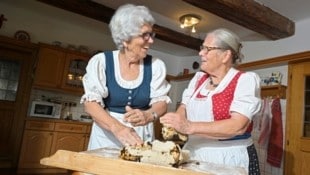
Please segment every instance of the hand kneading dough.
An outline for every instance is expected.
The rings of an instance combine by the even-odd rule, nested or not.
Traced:
[[[184,134],[177,132],[174,128],[163,126],[162,129],[162,135],[164,140],[179,140],[183,142],[186,142],[188,140],[188,136]]]
[[[177,166],[189,160],[189,151],[187,150],[182,150],[179,146],[179,145],[171,141],[162,142],[157,140],[154,140],[151,144],[150,142],[146,142],[141,146],[132,146],[124,147],[121,151],[120,158],[124,159],[125,160],[135,161],[154,164],[158,165],[171,166]]]

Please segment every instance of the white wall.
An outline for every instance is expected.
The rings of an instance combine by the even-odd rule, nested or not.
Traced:
[[[61,41],[63,47],[67,47],[69,43],[78,47],[82,45],[89,47],[91,53],[97,50],[107,49],[106,50],[114,49],[115,47],[110,36],[109,32],[106,28],[107,24],[73,13],[60,9],[51,6],[34,0],[0,0],[0,13],[5,15],[8,20],[3,23],[2,28],[0,28],[0,35],[14,37],[15,32],[19,30],[23,30],[28,32],[33,43],[43,42],[51,44],[55,41]],[[56,10],[57,14],[54,14]]]
[[[183,69],[189,69],[189,73],[194,73],[192,72],[198,71],[192,68],[193,61],[194,63],[195,61],[200,63],[200,58],[197,56],[189,57],[181,57],[168,54],[154,50],[150,50],[150,54],[161,59],[165,62],[167,69],[167,74],[176,76],[177,75],[182,75],[183,73]],[[198,51],[197,54],[198,55]]]
[[[275,41],[264,41],[248,42],[244,42],[243,45],[244,45],[243,52],[245,56],[245,58],[244,62],[249,62],[264,59],[291,54],[310,50],[310,19],[305,19],[305,20],[295,23],[295,33],[293,36]]]

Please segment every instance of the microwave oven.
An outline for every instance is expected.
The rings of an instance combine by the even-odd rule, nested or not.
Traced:
[[[49,118],[60,119],[61,116],[61,112],[62,106],[63,105],[50,102],[44,101],[32,101],[30,112],[30,116],[33,117],[38,117]]]

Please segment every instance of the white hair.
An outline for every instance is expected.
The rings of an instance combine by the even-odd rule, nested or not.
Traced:
[[[124,48],[123,43],[124,41],[128,41],[134,36],[138,35],[142,26],[146,24],[148,24],[152,26],[154,25],[155,21],[148,8],[144,6],[138,6],[131,4],[126,4],[121,6],[116,10],[116,11],[111,20],[109,25],[113,40],[116,45],[116,47],[120,50]]]
[[[235,65],[238,61],[240,63],[243,58],[243,54],[241,52],[242,45],[239,37],[233,32],[225,28],[221,28],[212,31],[208,33],[208,35],[210,34],[214,35],[217,40],[218,47],[225,48],[223,49],[231,50],[233,54],[233,62]]]

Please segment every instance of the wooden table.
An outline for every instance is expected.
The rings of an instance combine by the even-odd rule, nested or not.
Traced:
[[[63,150],[59,150],[52,156],[41,159],[40,163],[44,165],[71,170],[74,172],[81,172],[100,175],[173,175],[212,175],[216,174],[214,168],[209,173],[207,169],[205,172],[182,168],[178,168],[162,166],[144,163],[127,161],[120,159],[113,153],[108,153],[103,149],[96,150],[81,152],[75,152]],[[245,175],[246,173],[243,169],[237,168],[220,167],[216,167],[220,171],[227,169],[227,174]],[[73,173],[76,175],[82,173]],[[236,171],[236,173],[233,172]],[[223,175],[223,173],[220,174]]]

